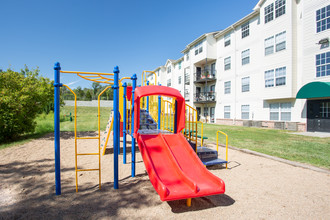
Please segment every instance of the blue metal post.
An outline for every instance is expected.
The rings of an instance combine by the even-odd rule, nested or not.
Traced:
[[[127,86],[126,82],[125,82],[122,87],[123,87],[124,91],[123,98],[123,163],[126,164],[126,128],[127,126],[126,127],[127,121],[126,123],[127,111],[127,103],[126,99],[127,91]]]
[[[55,179],[56,191],[56,195],[61,195],[61,178],[60,171],[61,173],[60,166],[60,88],[62,85],[60,82],[60,72],[61,68],[59,62],[56,62],[54,66],[54,118],[54,134],[55,154]]]
[[[158,128],[160,131],[161,123],[161,96],[158,96]]]
[[[113,138],[114,158],[114,189],[118,189],[118,156],[120,132],[118,128],[119,122],[120,124],[119,113],[119,70],[118,66],[115,66],[113,71],[114,75],[114,83],[112,87],[113,89],[113,107],[114,111]]]
[[[132,153],[131,159],[132,157],[131,168],[131,176],[134,177],[135,177],[135,139],[133,135],[134,131],[134,111],[135,113],[134,104],[134,100],[136,84],[137,77],[135,73],[131,78],[133,82],[132,85],[132,107],[131,124],[131,129],[132,133],[131,134],[132,140],[131,155]]]
[[[147,101],[146,106],[146,111],[149,112],[149,97],[148,95],[146,99],[147,99],[146,103]],[[149,81],[147,81],[147,87],[149,85]]]

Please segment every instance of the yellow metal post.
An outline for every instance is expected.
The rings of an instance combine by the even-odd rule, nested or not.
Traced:
[[[193,199],[189,198],[187,200],[187,206],[190,207],[191,205],[191,200]]]

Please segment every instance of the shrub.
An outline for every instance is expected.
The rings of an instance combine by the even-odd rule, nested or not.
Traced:
[[[3,142],[15,139],[20,135],[25,133],[34,132],[36,124],[35,119],[39,113],[46,109],[49,110],[50,103],[53,103],[53,83],[48,78],[40,77],[38,69],[30,71],[26,66],[25,69],[20,72],[15,72],[10,69],[0,72],[0,142]]]

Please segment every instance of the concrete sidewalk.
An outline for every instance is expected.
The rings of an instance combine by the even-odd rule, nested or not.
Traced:
[[[330,137],[330,133],[328,132],[295,132],[291,134],[293,134],[307,136],[315,137],[326,138]]]

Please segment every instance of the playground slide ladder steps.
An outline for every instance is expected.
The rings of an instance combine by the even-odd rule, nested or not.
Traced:
[[[109,138],[112,128],[113,124],[113,111],[111,111],[108,122],[107,123],[106,129],[103,133],[102,131],[101,138],[101,146],[100,144],[102,155],[106,154],[105,153],[105,152]]]

